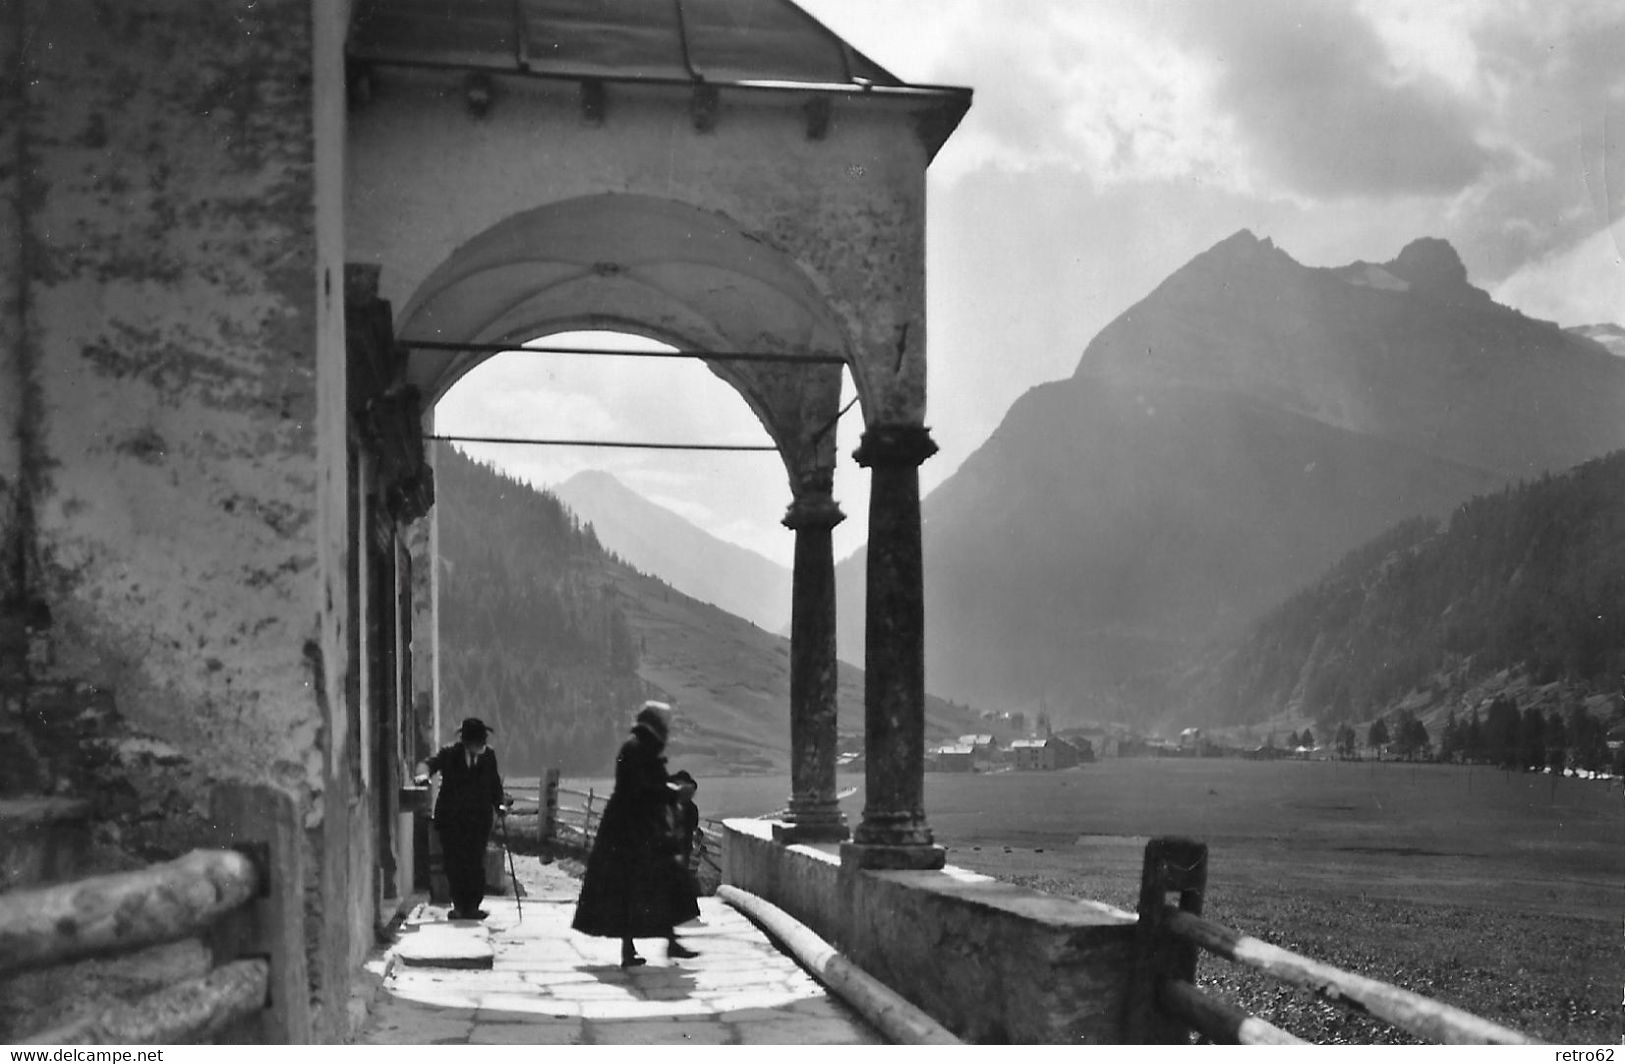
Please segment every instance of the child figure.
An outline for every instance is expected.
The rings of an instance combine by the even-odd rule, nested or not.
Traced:
[[[698,857],[696,838],[699,831],[699,811],[692,797],[697,791],[697,782],[687,770],[681,770],[671,776],[669,785],[674,792],[675,828],[677,847],[675,858],[680,867],[679,888],[681,895],[675,907],[679,913],[691,914],[690,918],[697,918],[699,893],[695,868]],[[667,955],[671,957],[694,957],[697,953],[680,944],[674,927],[669,935]]]

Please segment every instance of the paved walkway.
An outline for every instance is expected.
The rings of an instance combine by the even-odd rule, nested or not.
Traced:
[[[394,945],[378,962],[384,977],[359,1041],[365,1044],[883,1044],[883,1037],[773,946],[746,918],[716,898],[701,898],[701,923],[679,929],[683,939],[700,957],[668,962],[663,941],[639,939],[638,948],[650,963],[634,970],[619,968],[619,941],[584,936],[569,929],[580,882],[557,865],[544,865],[535,857],[515,856],[517,872],[524,889],[522,918],[512,896],[487,897],[488,919],[482,924],[445,921],[445,907],[423,906],[408,919]],[[423,966],[424,959],[453,963],[490,964],[482,969]]]

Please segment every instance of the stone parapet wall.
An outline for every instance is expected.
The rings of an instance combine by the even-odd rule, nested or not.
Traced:
[[[1119,1043],[1131,1040],[1126,1033],[1136,962],[1134,914],[1099,903],[1047,895],[953,867],[937,871],[861,871],[842,866],[833,846],[784,846],[772,841],[770,821],[728,820],[723,861],[725,882],[770,900],[839,948],[847,957],[966,1040],[983,1043]]]

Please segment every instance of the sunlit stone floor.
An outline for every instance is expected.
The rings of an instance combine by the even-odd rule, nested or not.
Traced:
[[[374,963],[383,981],[371,1004],[359,1042],[371,1044],[880,1044],[884,1039],[838,999],[831,996],[744,917],[716,898],[701,898],[701,921],[680,929],[683,942],[701,953],[694,959],[668,960],[661,940],[639,940],[637,944],[648,965],[630,970],[619,967],[619,941],[587,937],[569,929],[580,882],[556,866],[517,856],[516,870],[527,891],[520,907],[511,896],[488,896],[484,907],[491,913],[485,923],[447,922],[443,907],[422,906],[408,918],[394,946]],[[439,967],[435,963],[486,964],[490,967]]]

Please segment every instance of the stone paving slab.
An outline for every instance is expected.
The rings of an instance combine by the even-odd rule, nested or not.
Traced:
[[[883,1037],[778,949],[747,919],[716,898],[701,899],[701,921],[678,929],[684,942],[701,953],[695,959],[669,960],[662,940],[637,941],[649,964],[629,970],[619,967],[619,941],[582,936],[570,928],[580,883],[561,867],[515,855],[522,895],[487,897],[488,919],[482,923],[446,920],[444,907],[424,906],[413,912],[378,966],[385,974],[359,1039],[363,1044],[517,1044],[596,1045],[884,1044]],[[433,957],[475,952],[489,950],[489,966],[476,968],[408,963],[409,954]]]
[[[488,932],[477,922],[448,922],[441,924],[425,924],[402,936],[394,952],[401,964],[416,967],[429,967],[455,969],[489,969],[493,967],[495,954]]]

